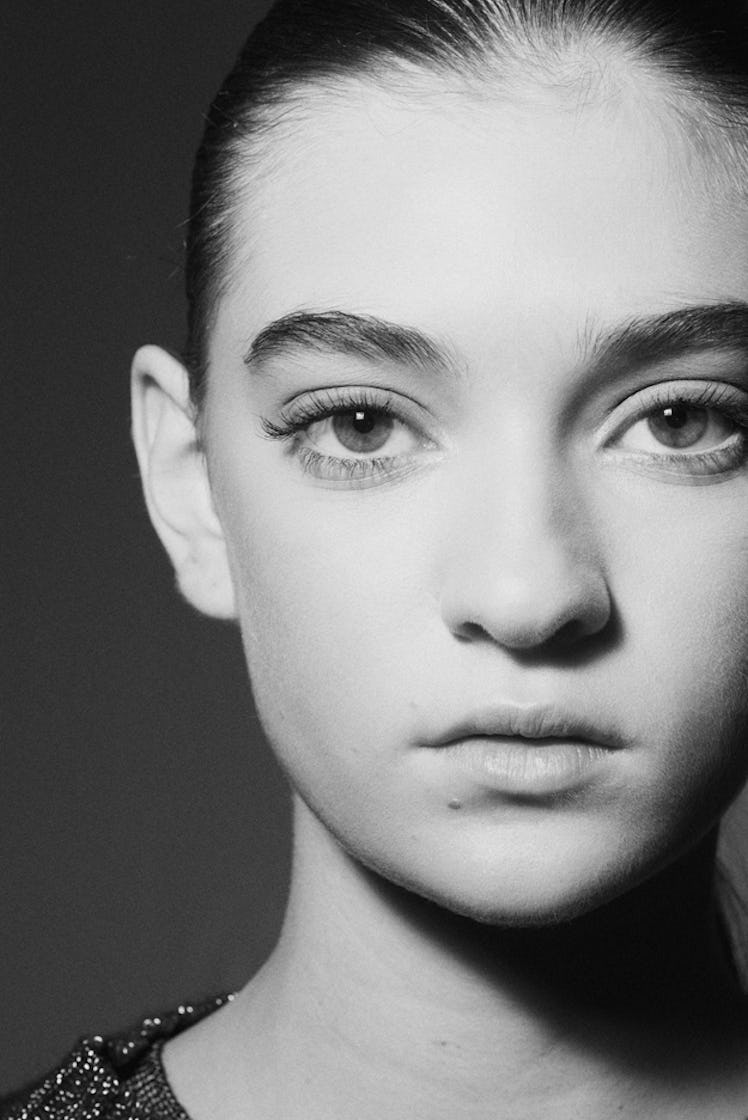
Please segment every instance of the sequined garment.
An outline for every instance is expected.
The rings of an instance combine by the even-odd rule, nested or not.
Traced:
[[[61,1065],[39,1084],[0,1104],[0,1117],[4,1120],[190,1120],[171,1092],[164,1074],[160,1056],[162,1046],[167,1040],[225,1004],[232,996],[221,996],[197,1005],[183,1005],[169,1014],[147,1018],[136,1028],[123,1036],[108,1039],[98,1036],[82,1040]]]

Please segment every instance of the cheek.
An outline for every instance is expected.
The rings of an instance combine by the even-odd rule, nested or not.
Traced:
[[[699,504],[690,496],[676,495],[666,517],[660,509],[619,527],[619,547],[613,549],[612,577],[621,624],[619,699],[642,741],[660,745],[651,757],[663,779],[663,790],[682,791],[690,785],[696,798],[700,782],[704,798],[717,787],[732,797],[746,773],[748,761],[748,557],[748,504],[745,516],[739,517],[735,501],[723,510],[717,497],[705,493]]]
[[[417,639],[435,617],[429,538],[423,504],[403,501],[391,489],[388,494],[369,491],[363,503],[356,495],[314,490],[302,482],[271,502],[260,498],[234,507],[228,530],[248,664],[259,711],[280,752],[307,744],[322,745],[331,753],[353,744],[376,749],[401,737],[402,705],[407,705],[411,678],[426,652]]]
[[[630,630],[632,639],[642,643],[641,654],[651,650],[650,669],[677,678],[683,665],[715,680],[731,666],[745,666],[748,643],[748,492],[743,513],[734,501],[729,504],[690,503],[678,495],[667,509],[638,509],[634,520],[624,506],[616,531],[617,545],[613,548],[614,592],[625,630]]]

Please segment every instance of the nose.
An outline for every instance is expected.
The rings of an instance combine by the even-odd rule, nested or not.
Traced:
[[[444,623],[458,638],[473,640],[490,640],[510,650],[526,651],[549,646],[568,648],[606,630],[612,613],[612,601],[591,518],[573,485],[555,470],[543,471],[536,462],[530,471],[504,474],[476,500],[477,491],[464,485],[454,494],[447,533],[447,562],[442,575],[441,610]]]

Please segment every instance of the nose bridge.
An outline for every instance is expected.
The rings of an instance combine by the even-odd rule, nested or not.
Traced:
[[[453,513],[461,523],[461,535],[466,545],[481,543],[482,550],[490,550],[494,560],[509,568],[515,565],[537,567],[549,562],[553,553],[558,559],[582,547],[590,532],[582,485],[575,472],[563,455],[520,436],[512,440],[510,446],[462,457],[454,479],[453,495],[455,506]]]
[[[460,632],[480,630],[506,646],[526,647],[546,641],[563,628],[578,634],[599,630],[609,614],[610,604],[593,523],[580,475],[560,454],[517,439],[508,451],[464,457],[456,472],[450,501],[445,503],[446,527],[445,553],[447,558],[443,581],[443,614],[449,627]]]

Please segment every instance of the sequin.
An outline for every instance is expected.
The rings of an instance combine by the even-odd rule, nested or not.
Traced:
[[[164,1042],[230,1001],[234,996],[222,995],[200,1004],[183,1004],[175,1012],[147,1018],[125,1035],[107,1039],[99,1034],[82,1040],[61,1065],[37,1085],[0,1103],[0,1117],[4,1120],[189,1120],[172,1094],[164,1075],[159,1055]]]

